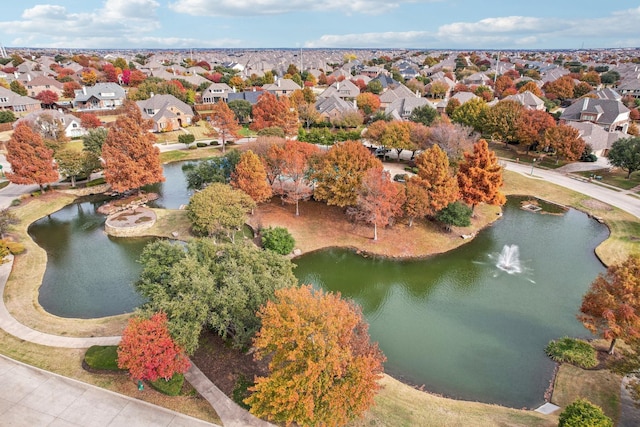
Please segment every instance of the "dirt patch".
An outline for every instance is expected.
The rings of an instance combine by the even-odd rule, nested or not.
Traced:
[[[196,366],[228,396],[231,397],[236,384],[241,376],[252,382],[255,376],[267,376],[267,371],[266,362],[259,362],[255,361],[252,354],[247,354],[233,348],[220,337],[216,334],[211,332],[204,332],[200,339],[200,346],[191,359]]]
[[[585,207],[591,210],[610,211],[614,209],[609,205],[605,203],[598,200],[592,199],[588,199],[581,202],[581,204]]]

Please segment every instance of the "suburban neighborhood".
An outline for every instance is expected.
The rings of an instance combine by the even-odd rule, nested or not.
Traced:
[[[0,425],[128,425],[140,417],[140,425],[309,426],[419,425],[640,426],[640,209],[640,48],[556,50],[300,48],[94,49],[0,48],[0,280],[4,303],[0,305],[0,374],[20,398],[0,392]],[[465,369],[479,372],[478,379],[453,378]],[[554,285],[540,270],[553,271]],[[113,295],[103,282],[116,282]],[[535,261],[549,255],[543,269]],[[108,280],[126,271],[126,279]]]

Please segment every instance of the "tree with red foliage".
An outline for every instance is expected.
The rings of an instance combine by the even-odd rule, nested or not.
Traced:
[[[384,356],[376,344],[371,343],[366,322],[358,305],[350,301],[342,299],[339,294],[327,293],[307,286],[276,289],[274,299],[267,302],[258,313],[263,325],[254,340],[257,360],[268,358],[269,376],[256,378],[256,384],[250,389],[253,393],[245,401],[255,415],[283,424],[314,425],[332,427],[342,426],[359,416],[373,404],[383,369]]]
[[[104,161],[104,174],[106,182],[117,192],[123,192],[134,189],[138,189],[142,186],[164,181],[164,178],[159,155],[159,149],[153,145],[155,136],[147,131],[152,128],[152,121],[142,119],[141,111],[133,101],[126,101],[124,105],[124,114],[118,117],[113,126],[109,128],[108,134],[102,148],[102,157]]]
[[[584,151],[585,145],[584,141],[580,136],[580,132],[576,129],[568,125],[562,124],[546,129],[544,136],[544,142],[547,147],[555,151],[557,157],[572,161],[578,160]]]
[[[268,200],[272,194],[272,189],[268,182],[264,166],[259,157],[249,149],[242,154],[234,170],[231,174],[231,186],[241,190],[248,194],[256,203],[261,203]]]
[[[130,87],[137,87],[147,79],[147,77],[144,73],[139,70],[136,69],[131,71],[129,77],[127,85]],[[125,70],[124,69],[123,74]]]
[[[613,354],[617,339],[640,338],[640,255],[631,255],[623,263],[610,266],[605,274],[600,274],[592,283],[588,291],[583,297],[578,318],[586,328],[611,342],[608,354]]]
[[[515,128],[516,137],[521,146],[525,147],[528,152],[544,141],[544,135],[546,130],[556,125],[554,118],[548,112],[537,110],[532,110],[520,115],[516,123],[516,130]]]
[[[57,102],[58,102],[58,94],[50,90],[43,90],[36,95],[35,99],[39,100],[45,107],[46,108],[52,108],[53,105]]]
[[[41,137],[38,133],[34,132],[27,122],[21,122],[16,127],[10,139],[6,144],[7,153],[6,158],[11,166],[11,172],[6,172],[5,174],[9,181],[16,184],[38,184],[43,194],[45,191],[44,185],[57,181],[59,177],[56,165],[53,158],[53,150],[46,147]]]
[[[368,169],[363,178],[357,194],[356,205],[348,208],[347,213],[352,216],[358,221],[362,221],[374,225],[374,241],[378,240],[377,226],[383,227],[389,225],[394,219],[402,214],[402,208],[405,202],[405,191],[402,185],[391,181],[389,172],[380,167]]]
[[[64,98],[72,99],[75,98],[75,90],[78,90],[82,88],[82,87],[78,82],[74,81],[69,81],[71,82],[65,82],[63,85],[63,94],[62,94]]]
[[[177,373],[183,374],[190,368],[190,362],[183,348],[176,344],[170,334],[168,328],[167,317],[165,313],[156,313],[148,319],[133,316],[129,321],[124,331],[117,351],[119,368],[128,370],[132,378],[142,380],[155,381],[162,378],[168,381]]]
[[[279,100],[275,95],[265,91],[258,99],[252,110],[253,121],[249,128],[255,131],[270,127],[278,127],[282,129],[286,135],[293,135],[297,132],[298,126],[298,119],[297,110],[291,107],[287,97],[281,97]]]
[[[118,81],[118,72],[113,64],[109,63],[107,63],[103,65],[102,70],[106,82],[110,82],[114,83]]]
[[[80,118],[81,122],[81,126],[85,129],[94,129],[102,126],[101,121],[97,115],[91,112],[86,112],[81,114]]]
[[[287,140],[280,150],[280,163],[281,168],[280,179],[284,181],[280,186],[280,193],[283,201],[296,205],[296,216],[299,216],[299,201],[310,197],[313,192],[313,186],[309,179],[312,170],[311,159],[315,156],[320,154],[320,149],[315,145],[294,140]]]
[[[240,127],[234,112],[229,107],[227,103],[222,101],[218,101],[213,106],[211,114],[211,123],[221,141],[222,148],[222,152],[225,153],[226,142],[231,138],[235,139],[240,137],[239,133]]]
[[[464,161],[460,163],[457,175],[459,189],[462,200],[474,209],[476,205],[483,202],[495,205],[503,205],[506,201],[505,196],[499,191],[503,184],[503,179],[502,168],[498,163],[497,157],[493,151],[489,149],[486,140],[481,139],[474,144],[472,153],[464,152]]]

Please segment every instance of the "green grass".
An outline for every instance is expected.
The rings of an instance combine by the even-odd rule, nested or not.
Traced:
[[[173,377],[168,380],[164,380],[163,378],[160,378],[155,381],[150,382],[151,386],[158,391],[164,394],[171,396],[176,396],[180,395],[184,382],[184,378],[183,374],[175,373]]]
[[[94,369],[101,370],[119,371],[117,362],[118,358],[117,350],[118,346],[92,346],[86,351],[84,360],[88,366]]]
[[[594,182],[600,181],[604,183],[624,190],[628,190],[640,185],[640,172],[634,172],[628,180],[627,177],[627,173],[621,170],[617,169],[610,171],[607,169],[599,169],[601,170],[579,172],[575,173],[588,178],[594,176],[601,176],[602,179]]]
[[[216,146],[209,146],[192,150],[176,150],[164,152],[160,154],[160,159],[162,163],[169,163],[179,161],[192,160],[205,159],[220,156],[221,154],[221,149]]]
[[[517,151],[516,146],[507,146],[503,143],[491,142],[493,143],[489,143],[489,147],[495,152],[498,157],[516,161],[525,164],[530,164],[534,163],[536,167],[541,167],[549,169],[555,169],[567,164],[568,162],[561,160],[558,161],[554,156],[550,156],[546,153]]]
[[[243,125],[241,130],[238,133],[243,137],[253,137],[257,136],[257,133],[253,131],[248,128],[248,125]]]
[[[8,186],[10,182],[10,181],[7,180],[5,181],[0,182],[0,189],[2,189]]]
[[[598,363],[595,350],[590,344],[585,341],[567,337],[558,340],[552,340],[545,349],[545,353],[553,360],[557,362],[566,362],[584,368],[594,368]]]
[[[248,388],[254,385],[254,383],[246,378],[244,375],[240,375],[232,392],[232,398],[235,403],[247,410],[251,407],[245,403],[244,404],[244,399],[248,397],[249,393]]]

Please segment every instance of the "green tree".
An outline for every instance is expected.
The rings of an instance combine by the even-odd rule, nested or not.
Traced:
[[[196,234],[212,237],[225,234],[231,242],[235,242],[235,233],[246,223],[247,213],[256,207],[253,199],[243,191],[234,189],[227,184],[217,183],[212,183],[203,190],[192,196],[187,207],[187,215],[192,222],[192,229]]]
[[[457,108],[456,108],[451,117],[453,122],[472,127],[479,132],[482,128],[482,117],[489,108],[484,100],[475,98],[466,102]]]
[[[228,152],[223,156],[210,159],[194,163],[188,163],[182,166],[182,169],[185,174],[188,188],[198,190],[204,188],[207,184],[215,182],[222,183],[230,183],[231,175],[240,159],[241,153],[235,149]]]
[[[295,240],[288,230],[282,227],[269,227],[261,231],[261,240],[263,248],[273,251],[282,255],[287,255],[291,253],[295,245]]]
[[[261,323],[256,313],[260,307],[274,297],[274,290],[297,285],[297,280],[293,274],[293,265],[291,261],[272,251],[262,251],[251,245],[216,244],[210,239],[194,239],[186,245],[164,241],[156,241],[146,246],[140,258],[143,268],[140,278],[135,285],[137,290],[147,301],[142,308],[142,312],[149,314],[162,311],[167,314],[169,330],[175,340],[190,355],[197,349],[199,336],[204,326],[209,327],[224,338],[231,338],[233,346],[239,348],[248,345]]]
[[[605,415],[601,408],[584,399],[578,399],[566,407],[560,414],[559,419],[558,427],[613,427],[613,423],[611,419]]]
[[[356,418],[372,405],[383,369],[384,356],[375,344],[370,343],[368,327],[357,304],[341,299],[340,295],[315,291],[311,286],[282,289],[275,292],[275,299],[269,301],[260,310],[258,315],[262,321],[262,326],[254,341],[256,359],[269,358],[269,374],[265,377],[258,377],[251,396],[245,400],[252,413],[279,423],[304,425],[341,426]]]
[[[474,210],[460,201],[455,202],[451,203],[441,210],[436,213],[436,220],[444,224],[449,231],[452,226],[465,227],[472,225],[470,219]]]
[[[371,80],[367,85],[367,91],[376,95],[378,95],[383,92],[383,88],[382,83],[378,80]]]
[[[640,136],[634,136],[620,139],[614,142],[607,155],[607,157],[612,165],[619,167],[627,172],[627,179],[630,179],[631,174],[636,171],[640,170]]]
[[[428,105],[418,107],[414,108],[408,120],[418,123],[420,123],[426,126],[430,126],[438,116],[437,110]]]
[[[106,139],[108,132],[106,128],[96,128],[94,129],[90,129],[87,134],[83,137],[83,149],[86,151],[90,151],[98,156],[102,156],[102,147]]]
[[[15,80],[10,83],[10,90],[17,94],[22,96],[26,96],[28,95],[28,91],[27,90],[21,82],[17,80]]]
[[[518,139],[517,135],[518,125],[521,116],[528,113],[520,103],[510,100],[502,100],[484,112],[481,119],[483,132],[491,135],[491,137],[509,144],[515,143]]]
[[[54,155],[58,168],[59,173],[71,180],[71,186],[75,187],[77,177],[81,177],[88,178],[91,173],[100,169],[101,165],[100,159],[91,151],[84,151],[80,153],[71,149],[63,149],[57,151]]]
[[[239,123],[244,123],[248,122],[249,118],[251,117],[252,107],[251,102],[244,100],[234,100],[229,102],[228,103],[228,107],[234,112],[236,119]]]
[[[0,123],[11,123],[17,120],[12,110],[0,110]]]

